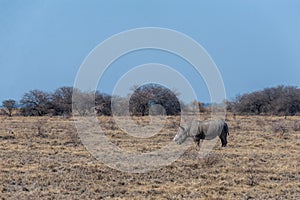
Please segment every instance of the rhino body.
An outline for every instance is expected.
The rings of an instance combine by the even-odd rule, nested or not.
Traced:
[[[213,139],[218,136],[219,136],[220,139],[222,144],[222,147],[226,147],[227,143],[227,135],[229,135],[229,131],[227,123],[223,120],[218,120],[202,121],[194,120],[188,128],[180,127],[178,134],[173,139],[176,143],[181,144],[185,141],[187,137],[192,137],[194,141],[195,142],[196,142],[199,147],[200,143],[200,140],[209,140]]]

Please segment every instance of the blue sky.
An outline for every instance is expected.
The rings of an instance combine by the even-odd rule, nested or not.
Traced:
[[[34,89],[38,89],[50,92],[61,86],[72,86],[78,70],[84,59],[95,46],[111,36],[120,32],[135,28],[148,27],[159,27],[173,29],[189,36],[195,40],[205,48],[218,67],[223,79],[228,99],[232,99],[238,94],[249,92],[281,84],[288,85],[300,86],[300,11],[300,1],[257,0],[245,1],[236,0],[220,1],[186,1],[166,0],[140,1],[142,0],[114,1],[52,0],[44,1],[0,0],[0,101],[10,98],[19,100],[25,92]],[[188,66],[174,57],[156,52],[146,51],[126,59],[120,59],[118,65],[107,72],[103,85],[99,85],[100,90],[109,93],[122,73],[138,64],[151,62],[166,63],[170,65],[182,64],[181,70],[186,72],[186,78],[192,81],[200,101],[209,101],[209,95],[201,78],[195,78]],[[109,77],[113,74],[117,74],[114,79]],[[121,69],[122,65],[127,67]]]

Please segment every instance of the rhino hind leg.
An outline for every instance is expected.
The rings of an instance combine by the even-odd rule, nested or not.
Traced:
[[[224,137],[222,137],[222,135],[218,137],[221,139],[222,147],[226,147],[227,143],[226,136]]]
[[[225,132],[224,129],[219,137],[221,139],[222,147],[226,147],[227,143],[227,132]]]
[[[226,122],[223,124],[223,128],[221,133],[219,137],[221,139],[222,147],[226,147],[227,143],[227,135],[229,135],[229,131],[227,123]]]

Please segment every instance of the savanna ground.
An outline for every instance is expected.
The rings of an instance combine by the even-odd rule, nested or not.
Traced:
[[[300,199],[300,117],[252,116],[234,116],[227,114],[227,120],[230,130],[227,148],[221,148],[220,141],[206,158],[199,160],[199,154],[195,146],[190,147],[177,161],[156,171],[144,173],[131,173],[123,172],[110,168],[93,158],[81,143],[77,135],[73,120],[69,118],[51,117],[0,117],[0,195],[2,199]],[[98,117],[110,141],[129,151],[146,152],[159,148],[169,142],[174,137],[178,123],[178,117],[169,117],[164,129],[164,133],[156,135],[153,139],[133,139],[118,129],[111,117]],[[147,123],[147,118],[137,118],[139,123]]]

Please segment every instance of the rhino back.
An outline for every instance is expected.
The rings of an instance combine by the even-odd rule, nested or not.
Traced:
[[[212,120],[208,121],[205,121],[200,123],[199,126],[203,131],[205,135],[205,139],[208,140],[209,140],[213,139],[221,134],[223,127],[224,121],[220,120]]]

